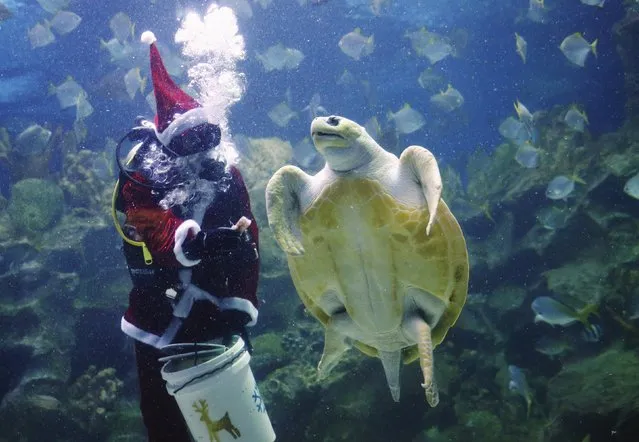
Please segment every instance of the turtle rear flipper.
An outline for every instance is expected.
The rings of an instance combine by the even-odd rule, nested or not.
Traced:
[[[417,344],[419,356],[419,360],[424,379],[422,386],[424,388],[427,401],[431,407],[437,406],[439,402],[439,395],[438,390],[434,376],[434,368],[433,349],[431,333],[431,327],[420,316],[415,316],[406,322],[405,327],[407,334],[412,336]]]

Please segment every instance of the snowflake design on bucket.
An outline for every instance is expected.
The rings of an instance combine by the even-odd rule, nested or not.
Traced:
[[[265,413],[266,412],[264,403],[260,394],[259,390],[257,386],[255,386],[253,391],[252,398],[255,404],[257,412]]]

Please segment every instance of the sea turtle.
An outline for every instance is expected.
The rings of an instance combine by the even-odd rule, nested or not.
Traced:
[[[381,359],[393,399],[399,401],[400,391],[399,374],[402,360],[407,363],[419,358],[427,401],[434,408],[439,399],[433,373],[433,347],[439,344],[457,319],[466,300],[469,274],[468,253],[460,226],[441,198],[442,183],[437,163],[431,152],[421,146],[410,146],[398,157],[384,150],[359,124],[340,116],[316,117],[311,124],[311,135],[316,148],[326,161],[324,168],[312,177],[291,164],[280,168],[270,180],[266,189],[268,220],[277,242],[286,253],[293,282],[304,305],[326,328],[323,354],[318,366],[320,377],[327,375],[351,343],[364,353]]]

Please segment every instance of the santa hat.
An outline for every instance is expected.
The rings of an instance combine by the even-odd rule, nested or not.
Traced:
[[[168,145],[172,138],[188,129],[209,121],[206,113],[200,104],[180,88],[171,78],[165,67],[157,47],[155,35],[150,31],[144,31],[141,36],[141,41],[150,45],[150,64],[152,80],[156,102],[156,110],[155,123],[158,138],[164,145]]]

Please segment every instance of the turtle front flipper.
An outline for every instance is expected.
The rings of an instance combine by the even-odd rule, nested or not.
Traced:
[[[423,374],[424,380],[422,387],[424,387],[427,401],[431,407],[435,407],[439,402],[439,394],[434,375],[434,368],[433,349],[431,333],[431,327],[420,316],[416,316],[407,321],[405,326],[407,334],[413,338],[417,344],[419,356],[420,366]]]
[[[406,169],[408,173],[412,174],[415,180],[420,183],[427,205],[429,212],[429,220],[426,229],[426,234],[429,235],[434,222],[442,190],[442,181],[437,162],[433,154],[426,149],[420,146],[413,145],[405,149],[400,156],[400,168]]]
[[[284,252],[290,255],[302,255],[304,251],[301,240],[301,234],[299,228],[300,205],[298,193],[302,184],[308,176],[299,168],[288,165],[279,169],[271,178],[266,187],[266,208],[269,225],[277,242]]]

